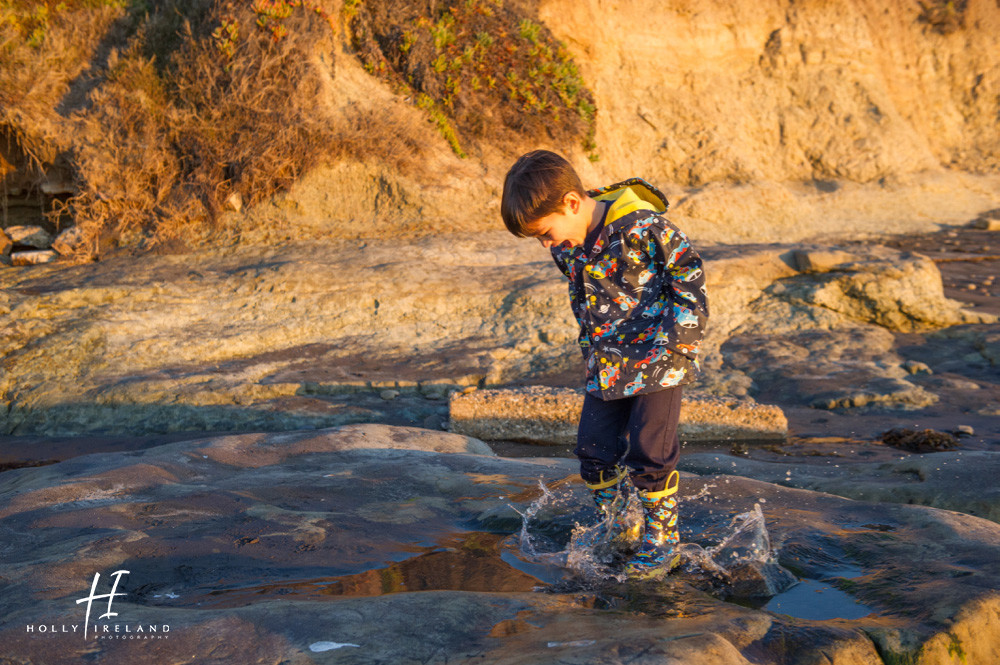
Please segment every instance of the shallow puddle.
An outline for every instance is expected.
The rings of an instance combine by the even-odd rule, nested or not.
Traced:
[[[148,603],[205,608],[240,607],[276,597],[298,600],[328,600],[340,597],[367,597],[422,591],[515,592],[544,591],[579,594],[594,598],[595,608],[666,616],[695,614],[711,611],[712,602],[724,601],[807,620],[859,619],[874,612],[829,582],[833,578],[854,578],[864,573],[831,554],[823,567],[812,570],[818,579],[800,579],[777,562],[760,504],[737,515],[692,510],[683,537],[681,569],[660,581],[639,584],[626,579],[622,571],[625,554],[609,549],[606,525],[594,524],[597,512],[570,488],[539,486],[540,496],[525,508],[521,533],[510,534],[475,531],[452,534],[433,546],[413,549],[415,556],[356,574],[325,577],[310,576],[316,569],[302,570],[302,575],[263,584],[221,581],[146,597]],[[689,505],[711,496],[712,484],[684,500]],[[641,519],[641,508],[629,504],[629,519]],[[801,556],[820,554],[803,550]]]
[[[506,535],[481,532],[467,532],[457,534],[422,554],[384,567],[346,576],[315,578],[296,578],[264,584],[200,587],[166,597],[177,600],[171,606],[232,607],[244,606],[276,596],[298,600],[319,600],[334,597],[370,597],[396,593],[438,590],[452,590],[482,592],[518,592],[531,591],[543,584],[541,580],[508,564],[500,555],[501,543]]]
[[[827,583],[813,580],[804,579],[790,589],[774,597],[761,608],[765,610],[807,620],[858,619],[868,616],[875,611],[848,594]]]

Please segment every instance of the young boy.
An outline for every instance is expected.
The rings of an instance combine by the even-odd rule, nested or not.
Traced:
[[[644,509],[644,532],[640,547],[625,564],[629,576],[642,577],[667,571],[678,565],[677,503],[679,442],[677,432],[682,385],[691,381],[699,368],[699,349],[708,313],[703,263],[685,236],[662,216],[669,206],[663,194],[638,177],[597,190],[585,191],[573,167],[558,154],[540,150],[521,155],[506,175],[500,211],[507,229],[517,237],[536,237],[550,252],[569,282],[570,303],[580,327],[579,339],[587,369],[586,394],[574,452],[581,462],[581,475],[601,512],[614,518],[617,488],[630,476]]]

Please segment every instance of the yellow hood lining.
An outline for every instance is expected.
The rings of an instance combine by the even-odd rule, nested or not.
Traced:
[[[598,201],[611,201],[611,206],[605,219],[605,226],[611,225],[615,221],[631,213],[641,210],[647,210],[653,213],[664,213],[667,208],[666,202],[640,179],[633,179],[625,183],[631,183],[601,194],[594,198]]]

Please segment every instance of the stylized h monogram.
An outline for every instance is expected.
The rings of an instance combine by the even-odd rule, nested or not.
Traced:
[[[84,639],[86,638],[86,634],[92,602],[95,600],[106,598],[108,599],[108,607],[107,612],[98,618],[103,619],[117,616],[118,612],[112,612],[111,607],[114,597],[128,595],[125,593],[116,593],[118,584],[122,575],[127,575],[130,571],[120,570],[111,575],[115,578],[110,594],[95,595],[100,577],[100,573],[95,573],[95,575],[89,597],[76,600],[76,605],[87,601],[86,617],[84,627]]]

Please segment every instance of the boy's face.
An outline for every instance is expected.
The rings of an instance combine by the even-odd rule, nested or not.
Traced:
[[[574,192],[569,192],[564,199],[563,210],[537,219],[526,227],[529,237],[537,238],[544,247],[549,248],[557,246],[572,247],[583,245],[591,222],[591,215],[583,209],[581,197]]]

